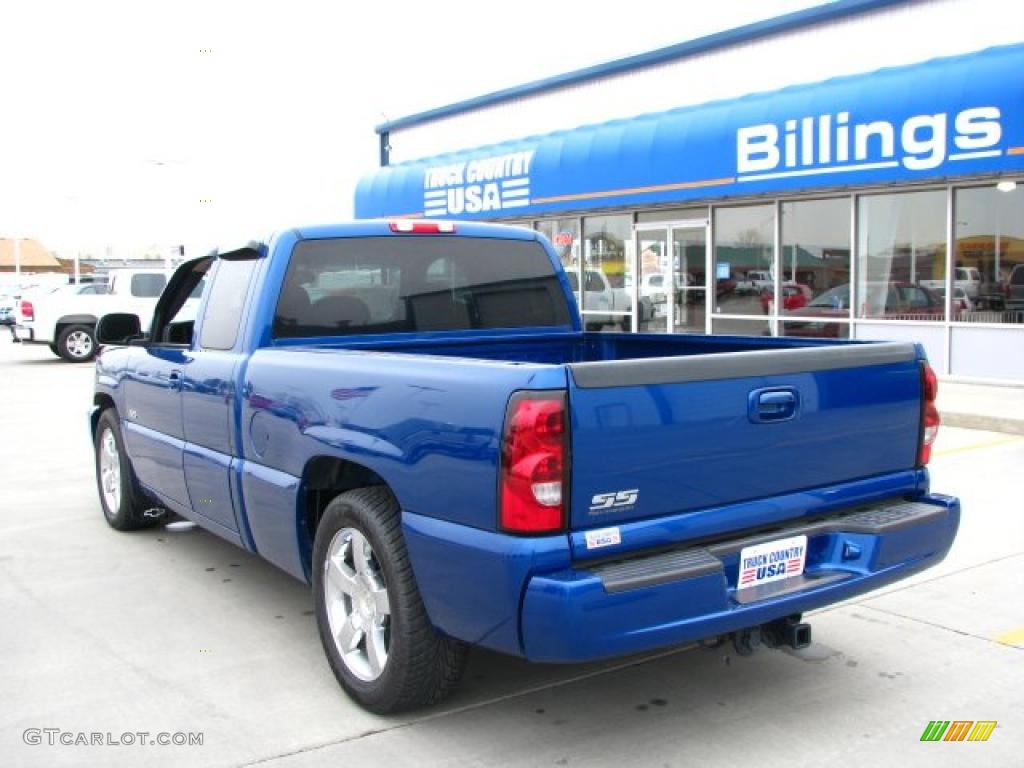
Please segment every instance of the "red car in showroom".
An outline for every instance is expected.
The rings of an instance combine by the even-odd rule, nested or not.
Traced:
[[[813,298],[813,293],[807,285],[796,283],[786,283],[781,286],[783,301],[783,311],[789,312],[799,309],[808,305]],[[761,292],[760,299],[764,314],[770,314],[774,303],[773,291],[766,290]]]

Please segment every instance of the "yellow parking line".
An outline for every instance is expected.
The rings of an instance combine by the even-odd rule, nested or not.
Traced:
[[[979,449],[995,447],[1022,442],[1024,438],[1018,437],[1014,437],[982,443],[978,443],[960,447],[936,451],[931,455],[938,457],[951,455]]]
[[[997,642],[1006,645],[1020,647],[1024,647],[1024,626],[1022,626],[999,635],[995,638]]]

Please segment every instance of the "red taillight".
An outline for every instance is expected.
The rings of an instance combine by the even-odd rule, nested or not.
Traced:
[[[934,372],[928,363],[924,362],[921,367],[922,393],[922,414],[921,441],[919,449],[918,466],[923,468],[930,460],[932,446],[936,438],[940,424],[940,417],[936,403],[938,391],[938,381]]]
[[[501,450],[499,523],[503,530],[519,533],[549,533],[564,528],[565,515],[567,436],[564,393],[519,393],[513,394],[508,407]]]
[[[19,303],[19,312],[23,320],[34,320],[34,307],[31,301],[21,300]]]
[[[389,225],[392,232],[400,233],[421,234],[453,234],[456,230],[455,224],[447,221],[414,220],[409,219],[390,220]]]

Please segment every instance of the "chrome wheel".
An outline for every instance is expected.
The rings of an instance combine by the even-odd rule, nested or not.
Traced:
[[[65,348],[70,356],[76,359],[86,359],[91,356],[93,349],[93,340],[90,334],[83,330],[77,330],[68,334],[65,340]]]
[[[347,669],[356,677],[365,682],[372,682],[381,676],[387,663],[390,642],[391,614],[386,582],[379,562],[369,542],[361,532],[353,528],[342,528],[332,537],[324,563],[324,594],[331,634],[339,654]]]
[[[120,456],[116,440],[112,429],[107,428],[102,432],[99,442],[100,449],[99,453],[100,487],[106,507],[110,515],[115,515],[120,511],[121,495],[121,469]]]

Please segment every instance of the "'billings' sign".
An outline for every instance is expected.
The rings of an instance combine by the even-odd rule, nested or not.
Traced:
[[[424,174],[424,214],[429,217],[454,216],[500,211],[528,206],[530,202],[530,168],[535,151],[530,150],[427,168]]]

